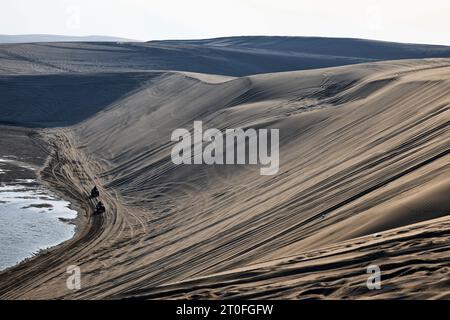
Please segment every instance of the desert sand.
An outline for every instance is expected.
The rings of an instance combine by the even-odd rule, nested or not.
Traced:
[[[49,74],[42,71],[53,66],[40,64],[39,73],[27,68],[32,59],[20,62],[3,69],[0,83],[8,88],[0,98],[2,123],[31,127],[51,150],[39,178],[72,202],[79,213],[77,234],[74,238],[26,262],[0,273],[0,299],[192,298],[339,298],[450,298],[449,243],[450,139],[450,59],[442,58],[373,62],[311,70],[220,76],[202,70],[192,71],[136,70],[87,72],[83,69]],[[172,163],[170,134],[174,129],[191,126],[199,118],[209,128],[280,128],[280,171],[274,176],[259,176],[259,167],[216,165],[177,166]],[[367,290],[366,266],[378,264],[382,271],[383,286],[381,290]],[[76,264],[82,269],[82,289],[75,292],[66,288],[66,268]],[[92,216],[94,202],[86,198],[94,182],[98,185],[107,209],[106,214]]]

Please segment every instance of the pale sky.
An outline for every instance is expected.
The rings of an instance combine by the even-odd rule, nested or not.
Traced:
[[[315,0],[143,0],[0,0],[0,34],[47,34],[70,35],[107,35],[142,40],[171,39],[195,39],[225,36],[254,35],[321,36],[328,37],[351,37],[415,43],[443,44],[450,45],[450,0]]]

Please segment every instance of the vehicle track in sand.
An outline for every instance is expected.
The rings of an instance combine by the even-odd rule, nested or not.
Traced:
[[[78,230],[73,238],[56,247],[49,250],[12,268],[0,273],[0,299],[28,298],[28,292],[33,296],[45,287],[47,292],[50,285],[57,291],[64,290],[67,266],[74,265],[82,261],[89,261],[98,256],[98,250],[105,244],[113,242],[120,238],[122,232],[129,229],[133,232],[133,227],[131,223],[122,212],[123,208],[117,201],[115,196],[103,188],[100,179],[93,173],[99,169],[97,164],[77,149],[74,138],[68,130],[57,129],[46,132],[47,138],[53,149],[44,168],[40,173],[40,179],[74,204],[78,214]],[[101,195],[101,199],[106,205],[106,213],[102,215],[93,215],[95,200],[88,198],[89,190],[94,183],[99,187]]]

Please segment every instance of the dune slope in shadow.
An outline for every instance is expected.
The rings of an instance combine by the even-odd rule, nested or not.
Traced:
[[[445,46],[406,44],[358,39],[299,37],[236,37],[196,40],[151,41],[147,43],[97,42],[58,42],[14,44],[0,44],[0,74],[34,73],[87,72],[114,72],[152,70],[171,70],[186,71],[233,76],[241,76],[263,73],[321,68],[383,60],[450,57],[450,48]]]
[[[41,75],[16,75],[0,76],[0,103],[2,110],[0,123],[13,125],[33,127],[48,127],[69,126],[80,122],[94,115],[122,97],[131,93],[151,79],[152,75],[139,73],[110,74],[106,73],[92,74],[63,74]]]

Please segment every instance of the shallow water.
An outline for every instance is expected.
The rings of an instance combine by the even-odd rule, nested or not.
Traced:
[[[31,179],[18,179],[10,183],[0,185],[0,271],[25,259],[32,256],[40,250],[54,246],[73,237],[75,230],[75,226],[66,222],[61,221],[60,218],[67,219],[74,219],[78,213],[68,208],[70,203],[60,199],[49,190],[37,184],[35,180]]]

